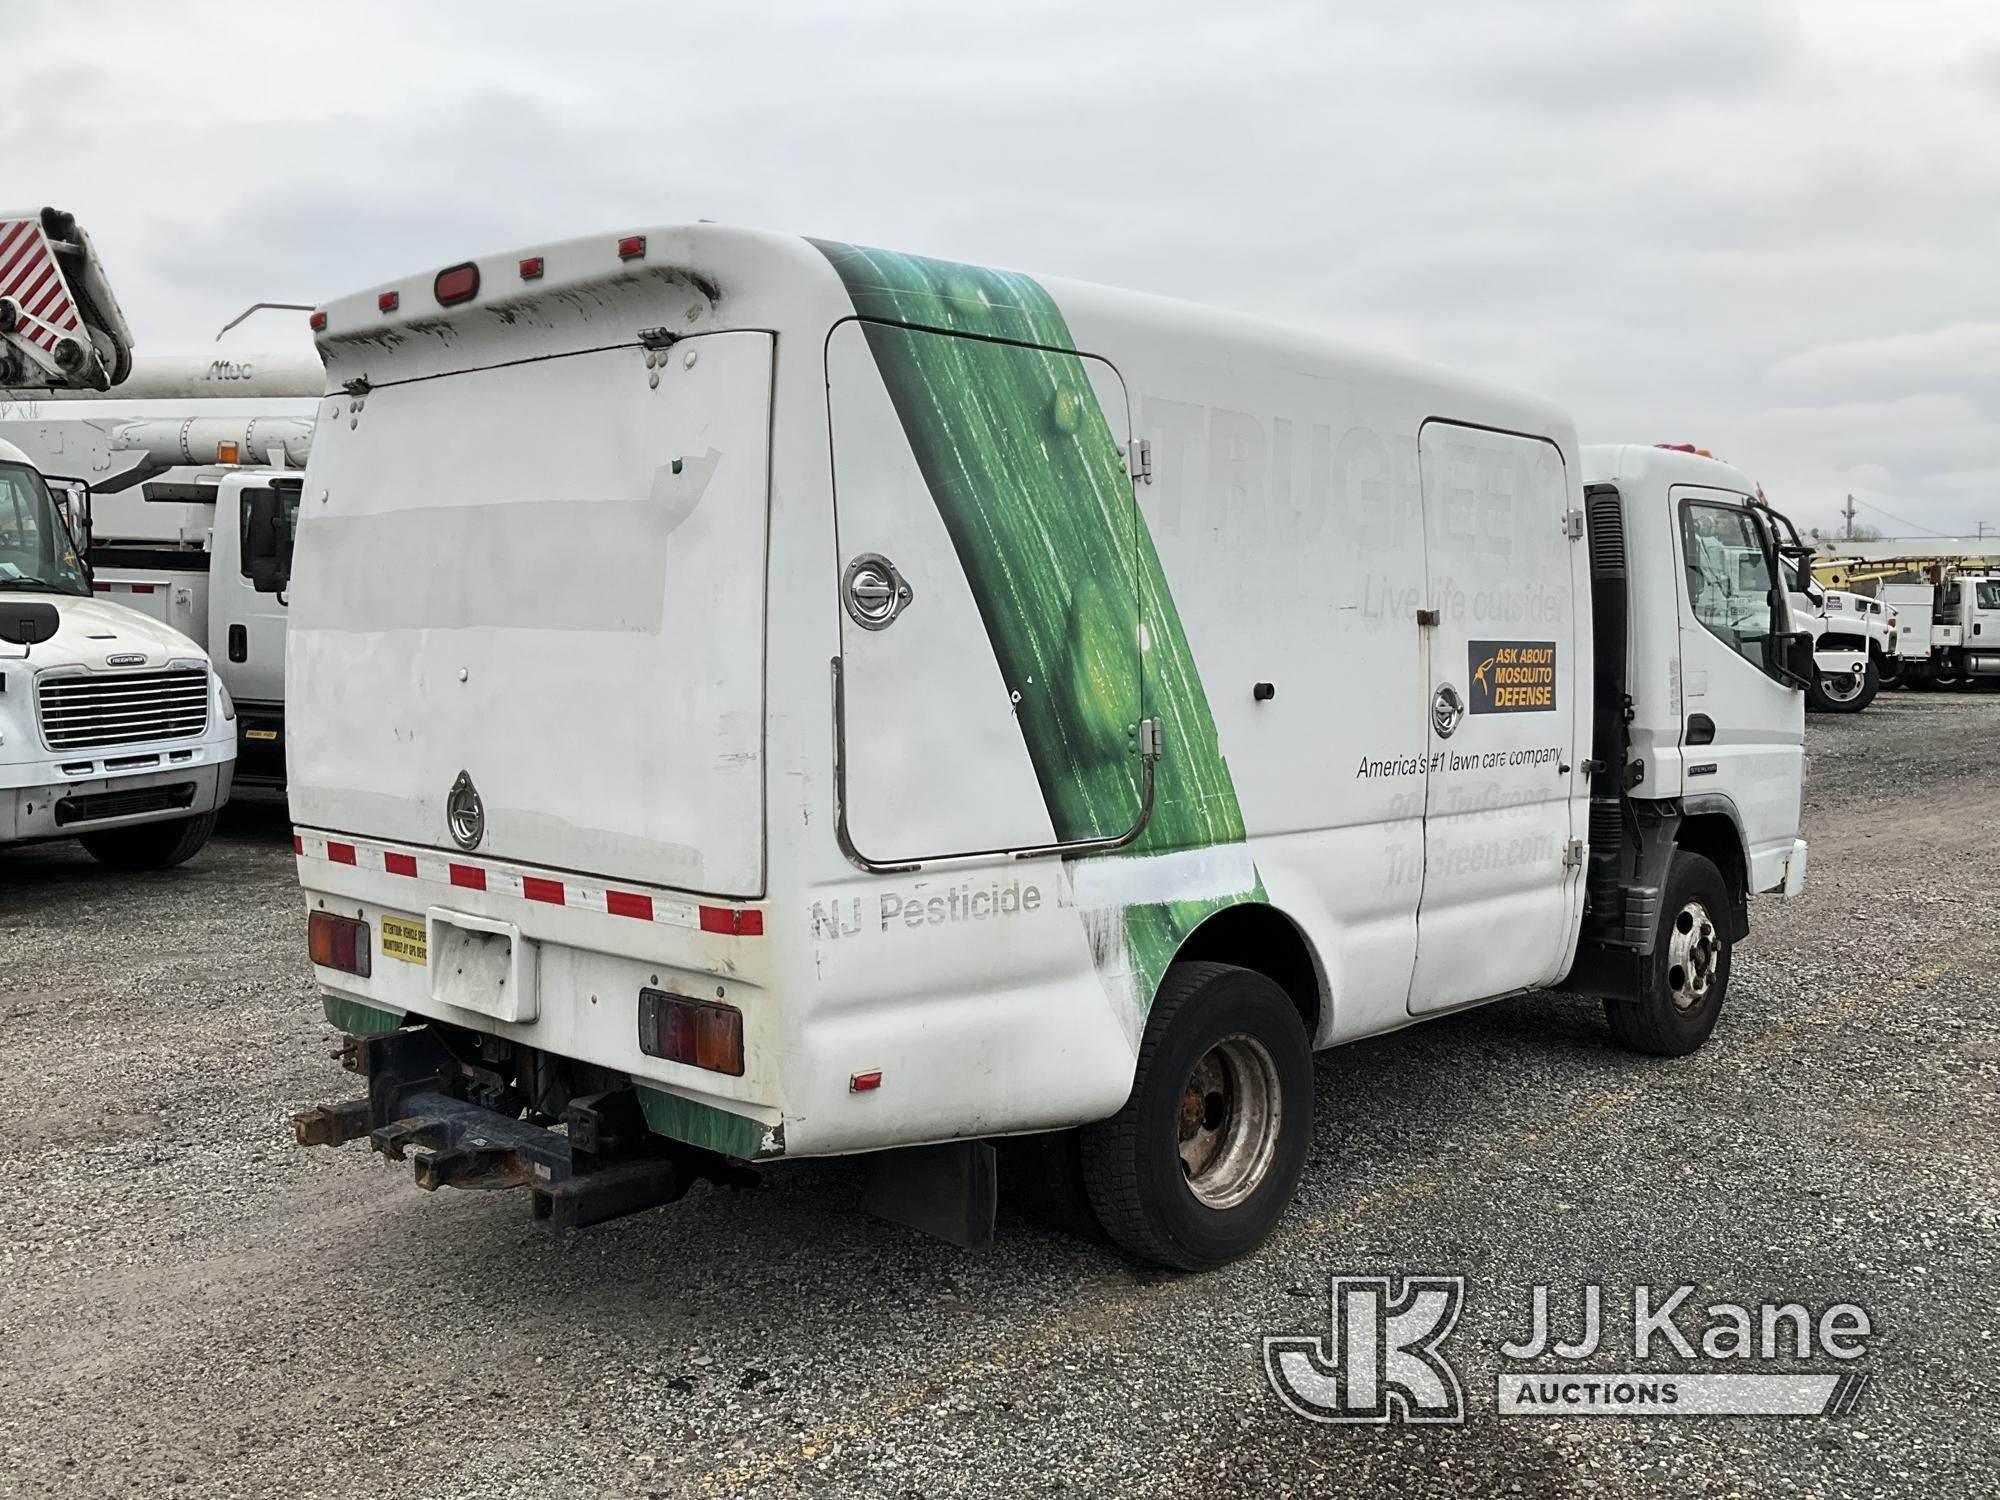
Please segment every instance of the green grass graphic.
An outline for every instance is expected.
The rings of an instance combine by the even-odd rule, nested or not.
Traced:
[[[1062,314],[1044,288],[1030,276],[814,240],[843,279],[910,445],[969,581],[1004,679],[1023,696],[1015,712],[1055,831],[1063,841],[1118,835],[1131,826],[1141,805],[1136,726],[1143,715],[1158,715],[1164,732],[1153,817],[1126,856],[1242,842],[1244,824],[1202,684],[1148,530],[1140,515],[1117,436],[1108,425]],[[1127,948],[1145,1004],[1183,938],[1204,918],[1241,897],[1127,907],[1123,915]],[[1261,881],[1245,897],[1262,899]]]

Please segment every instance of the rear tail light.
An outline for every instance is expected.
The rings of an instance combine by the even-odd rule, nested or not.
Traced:
[[[434,281],[434,295],[441,306],[452,306],[471,300],[478,292],[480,281],[479,269],[475,263],[466,263],[439,271]]]
[[[741,1012],[733,1007],[689,999],[646,988],[640,994],[638,1025],[640,1046],[644,1054],[739,1077],[745,1071]]]
[[[400,301],[399,291],[387,291],[378,295],[378,310],[385,313],[392,312],[398,309]]]
[[[372,942],[368,924],[362,920],[340,917],[326,911],[314,911],[309,918],[309,947],[313,964],[364,977],[370,976],[372,960]]]
[[[633,235],[621,238],[618,243],[618,253],[621,259],[626,260],[641,258],[645,255],[646,241],[644,235]]]
[[[309,326],[312,331],[317,332],[324,331],[328,325],[328,315],[325,310],[316,310],[309,316]]]

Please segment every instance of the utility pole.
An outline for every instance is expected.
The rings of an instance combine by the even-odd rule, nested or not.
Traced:
[[[1853,532],[1856,513],[1856,503],[1855,498],[1851,493],[1846,496],[1846,506],[1843,513],[1845,524],[1843,540],[1853,541]]]

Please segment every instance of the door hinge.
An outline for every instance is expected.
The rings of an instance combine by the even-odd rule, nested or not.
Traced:
[[[1437,609],[1420,608],[1415,611],[1415,622],[1421,627],[1435,627],[1441,625],[1441,611]]]
[[[1567,511],[1564,517],[1564,531],[1567,538],[1573,541],[1580,540],[1586,535],[1586,517],[1584,512],[1579,510]]]
[[[1584,845],[1583,840],[1572,838],[1565,845],[1562,863],[1564,869],[1579,867],[1584,863]]]
[[[1163,754],[1164,740],[1161,720],[1155,716],[1140,720],[1138,749],[1142,758],[1151,761],[1159,760]]]
[[[641,347],[649,351],[659,352],[669,348],[683,336],[679,333],[664,326],[642,328],[637,334],[637,340]]]
[[[1153,481],[1151,446],[1150,439],[1133,439],[1128,442],[1128,471],[1133,483],[1150,485]]]

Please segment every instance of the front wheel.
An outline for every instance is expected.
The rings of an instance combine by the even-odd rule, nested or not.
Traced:
[[[1660,924],[1640,995],[1634,999],[1605,999],[1605,1009],[1612,1036],[1629,1050],[1659,1056],[1684,1056],[1700,1048],[1716,1026],[1727,993],[1732,961],[1731,901],[1725,880],[1712,860],[1686,851],[1675,852],[1663,896]]]
[[[1289,1205],[1301,1176],[1312,1133],[1313,1073],[1310,1040],[1295,1005],[1278,985],[1255,971],[1204,961],[1171,967],[1149,1015],[1131,1095],[1119,1114],[1081,1130],[1081,1165],[1091,1206],[1106,1234],[1135,1256],[1187,1271],[1213,1268],[1251,1252],[1268,1237]]]
[[[217,820],[213,811],[188,818],[134,825],[81,835],[79,842],[96,860],[114,869],[130,871],[161,870],[185,863],[207,843]]]
[[[1881,679],[1878,667],[1871,656],[1859,672],[1836,674],[1818,674],[1808,693],[1810,705],[1823,712],[1854,713],[1866,708],[1878,693]]]

